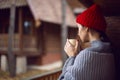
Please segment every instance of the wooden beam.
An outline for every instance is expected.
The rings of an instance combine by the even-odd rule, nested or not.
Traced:
[[[61,32],[61,36],[62,46],[61,45],[62,49],[61,53],[62,51],[62,57],[63,63],[64,65],[65,60],[66,62],[67,56],[64,50],[64,46],[67,38],[68,33],[68,29],[66,23],[66,4],[67,4],[66,0],[61,0],[62,2],[61,1],[62,7],[62,19]]]
[[[35,27],[38,28],[40,27],[41,23],[41,22],[42,21],[38,20],[33,21],[35,22]]]
[[[12,4],[10,10],[10,23],[9,30],[8,43],[8,66],[10,74],[11,77],[15,77],[16,75],[16,58],[14,54],[13,53],[13,46],[12,45],[14,41],[14,35],[15,21],[15,15],[16,9],[15,4],[15,0],[13,0],[13,3],[11,0]]]
[[[20,54],[21,54],[23,46],[23,40],[22,42],[23,38],[23,23],[22,25],[23,21],[22,10],[22,8],[19,8],[18,17],[18,21],[19,33],[19,42]]]
[[[46,52],[45,49],[46,51],[46,46],[45,48],[46,44],[45,45],[46,41],[45,39],[46,37],[47,36],[45,30],[46,32],[46,27],[44,25],[46,23],[43,23],[43,26],[42,26],[40,31],[41,33],[41,39],[39,40],[41,40],[40,44],[41,42],[40,48],[41,46],[41,51],[43,56]]]

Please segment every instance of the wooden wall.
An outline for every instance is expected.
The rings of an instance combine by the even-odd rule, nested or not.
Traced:
[[[38,44],[41,51],[39,52],[41,52],[41,56],[36,57],[32,58],[29,59],[28,63],[31,64],[41,65],[45,64],[49,64],[51,63],[62,59],[61,56],[61,25],[57,24],[55,24],[47,22],[42,22],[42,25],[38,28],[37,29],[37,36],[39,44]],[[77,31],[77,29],[75,28],[68,28],[68,37],[71,38],[75,38]]]
[[[61,32],[60,27],[59,25],[56,25],[48,23],[46,24],[44,24],[44,35],[45,49],[45,53],[60,53],[61,51],[61,37],[60,30]]]
[[[3,9],[5,10],[0,10],[0,33],[8,33],[9,21],[10,14],[10,10],[8,9]]]
[[[39,43],[38,44],[40,51],[41,49],[40,53],[41,51],[41,56],[31,58],[30,57],[28,62],[29,64],[33,64],[40,65],[47,64],[57,61],[61,59],[61,53],[60,55],[61,51],[61,42],[60,25],[56,24],[53,24],[48,22],[42,22],[41,26],[38,28],[37,29],[37,39]]]
[[[116,80],[120,80],[120,16],[113,16],[109,17],[106,17],[107,22],[108,24],[107,33],[111,41],[113,46],[112,46],[114,50],[115,59],[116,65],[117,77],[118,79]]]

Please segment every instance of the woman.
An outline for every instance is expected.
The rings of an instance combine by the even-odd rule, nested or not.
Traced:
[[[93,5],[81,14],[77,16],[76,21],[78,28],[78,32],[79,40],[76,40],[76,44],[75,46],[71,45],[70,41],[68,39],[67,41],[64,49],[67,54],[69,57],[65,63],[64,67],[63,68],[62,73],[59,78],[58,80],[115,80],[114,75],[115,77],[114,61],[114,57],[111,50],[111,45],[106,35],[105,36],[106,27],[106,23],[104,17],[100,8],[98,5],[95,4]],[[80,43],[81,49],[79,52],[77,52],[79,43]],[[86,43],[88,43],[88,42],[90,43],[86,46],[85,42]],[[84,46],[86,47],[83,47]]]

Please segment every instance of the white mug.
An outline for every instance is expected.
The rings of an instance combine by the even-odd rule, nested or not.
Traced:
[[[74,47],[76,45],[76,41],[78,40],[75,39],[68,39],[68,40]]]

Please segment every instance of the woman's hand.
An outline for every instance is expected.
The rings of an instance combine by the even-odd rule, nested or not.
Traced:
[[[68,39],[67,39],[64,49],[67,54],[69,57],[76,56],[77,55],[78,47],[78,41],[76,39],[76,45],[74,46],[72,45]]]

